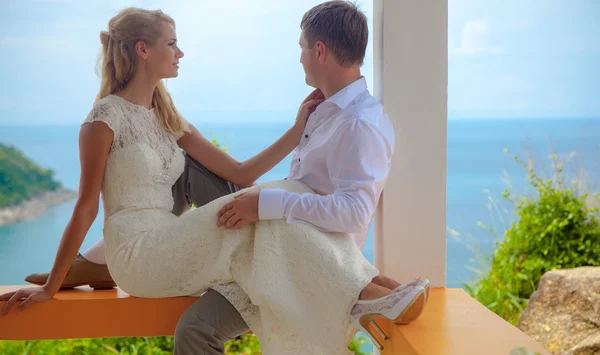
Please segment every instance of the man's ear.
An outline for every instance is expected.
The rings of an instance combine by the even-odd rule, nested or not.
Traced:
[[[322,41],[317,41],[315,45],[315,47],[319,63],[322,64],[324,63],[327,57],[328,53],[327,47],[325,45]]]

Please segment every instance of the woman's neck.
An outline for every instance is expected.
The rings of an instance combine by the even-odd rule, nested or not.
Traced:
[[[115,94],[134,104],[143,106],[148,109],[152,109],[152,100],[155,88],[158,82],[141,75],[137,75],[131,80],[130,80],[124,88]]]

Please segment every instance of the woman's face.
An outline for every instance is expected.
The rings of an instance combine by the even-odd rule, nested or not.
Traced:
[[[147,48],[147,54],[146,62],[149,70],[149,74],[160,79],[169,78],[173,78],[178,76],[179,60],[184,54],[177,45],[176,33],[174,27],[169,23],[165,22],[163,25],[163,33],[159,38],[154,46]]]

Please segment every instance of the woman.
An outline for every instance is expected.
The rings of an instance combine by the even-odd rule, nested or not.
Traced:
[[[209,288],[234,282],[250,297],[260,319],[260,324],[248,322],[260,338],[264,353],[307,353],[307,346],[314,346],[312,353],[343,353],[351,332],[350,324],[369,333],[368,324],[373,318],[382,317],[403,322],[421,312],[426,292],[421,286],[408,286],[397,292],[371,282],[379,272],[365,260],[348,235],[322,233],[307,224],[289,225],[283,221],[265,221],[237,230],[218,228],[215,222],[216,212],[234,196],[226,196],[178,217],[171,213],[173,202],[171,187],[183,171],[184,159],[181,149],[220,177],[244,185],[249,185],[289,154],[298,143],[309,115],[324,98],[318,91],[309,95],[300,108],[294,126],[270,147],[240,166],[236,161],[203,138],[195,128],[181,118],[161,80],[177,76],[179,60],[184,56],[177,44],[174,21],[162,12],[128,8],[109,21],[109,30],[100,34],[103,50],[102,84],[96,103],[82,126],[80,134],[81,180],[78,200],[71,219],[63,235],[52,271],[45,285],[0,296],[0,300],[9,299],[5,313],[16,300],[26,298],[19,308],[24,309],[32,303],[51,299],[58,290],[88,230],[96,216],[101,191],[105,209],[104,236],[108,266],[115,281],[126,292],[137,297],[170,297],[201,294]],[[271,185],[299,192],[309,192],[310,188],[298,182],[276,182],[252,188]]]

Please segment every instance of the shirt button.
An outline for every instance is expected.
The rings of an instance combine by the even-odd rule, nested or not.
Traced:
[[[308,138],[310,136],[307,134],[306,133],[305,138]]]
[[[300,162],[300,160],[302,159],[298,158],[298,162]]]

